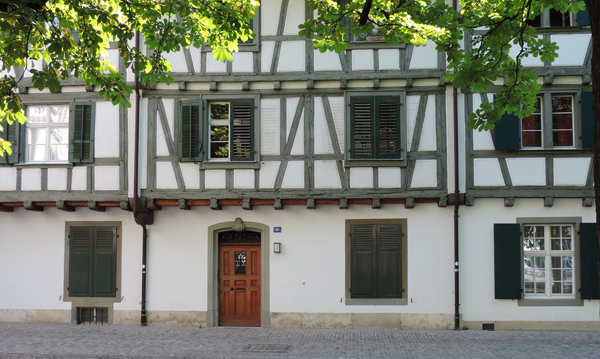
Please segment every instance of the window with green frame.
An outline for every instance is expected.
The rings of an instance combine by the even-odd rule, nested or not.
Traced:
[[[255,158],[255,99],[251,98],[245,99],[213,100],[184,100],[180,101],[178,132],[179,146],[179,161],[184,162],[252,162]]]

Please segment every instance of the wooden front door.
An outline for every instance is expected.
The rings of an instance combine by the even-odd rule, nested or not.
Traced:
[[[260,326],[261,298],[261,244],[237,243],[219,243],[219,326]]]

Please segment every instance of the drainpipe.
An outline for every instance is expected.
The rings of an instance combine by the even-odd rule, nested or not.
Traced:
[[[138,193],[138,181],[139,175],[138,171],[139,167],[139,134],[140,112],[140,92],[139,85],[140,79],[136,75],[135,82],[135,94],[136,98],[135,117],[135,134],[134,155],[133,202],[133,213],[136,223],[142,227],[142,280],[141,309],[141,326],[147,326],[146,307],[146,270],[147,248],[147,230],[145,221],[139,218],[139,209],[138,204],[139,200]],[[136,49],[140,49],[140,36],[139,31],[136,31],[135,40]]]
[[[453,84],[453,116],[454,158],[454,228],[454,263],[455,295],[455,330],[460,330],[460,316],[459,307],[460,303],[459,296],[459,172],[458,127],[458,95],[456,87]],[[458,10],[457,0],[453,0],[453,9]]]

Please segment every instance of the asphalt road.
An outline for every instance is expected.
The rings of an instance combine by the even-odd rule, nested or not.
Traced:
[[[383,358],[541,358],[545,359],[560,358],[600,358],[600,332],[518,331],[477,331],[473,330],[455,331],[405,330],[370,329],[302,329],[218,328],[144,327],[126,326],[90,326],[55,324],[0,323],[0,358],[198,358]]]

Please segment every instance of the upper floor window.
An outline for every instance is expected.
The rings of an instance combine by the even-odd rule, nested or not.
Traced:
[[[26,124],[26,155],[25,162],[68,162],[69,116],[69,106],[64,105],[62,106],[31,106],[27,107],[27,113],[28,121]]]
[[[404,122],[401,109],[401,95],[383,94],[376,96],[357,95],[349,94],[349,156],[348,160],[392,160],[396,161],[405,159],[405,152],[404,143],[405,135]]]
[[[560,27],[590,26],[588,10],[580,11],[576,14],[569,12],[561,13],[560,11],[553,9],[547,9],[539,15],[527,22],[531,26],[540,28],[545,27],[551,27],[555,28]]]
[[[24,163],[92,163],[94,158],[94,131],[95,105],[92,101],[85,103],[73,103],[69,105],[27,105],[26,110],[28,121],[23,125],[15,124],[8,126],[2,134],[3,138],[11,142],[13,151],[11,155],[4,157],[7,164]]]
[[[179,121],[179,161],[203,162],[203,166],[208,166],[234,162],[255,162],[257,127],[254,120],[256,112],[255,98],[212,99],[202,100],[184,100],[180,102]]]
[[[494,139],[496,150],[509,150],[528,149],[532,150],[557,149],[592,149],[594,126],[594,119],[592,107],[593,97],[591,92],[571,93],[567,92],[563,93],[555,93],[543,93],[538,96],[534,112],[529,117],[519,118],[511,114],[506,114],[495,124]]]
[[[573,95],[549,95],[551,103],[551,113],[549,114],[552,127],[551,132],[552,143],[550,147],[557,148],[573,148],[575,142],[574,138],[573,105]],[[537,98],[536,110],[529,116],[521,119],[522,145],[523,148],[541,148],[545,147],[543,142],[545,110],[544,103],[547,96],[542,96]]]

